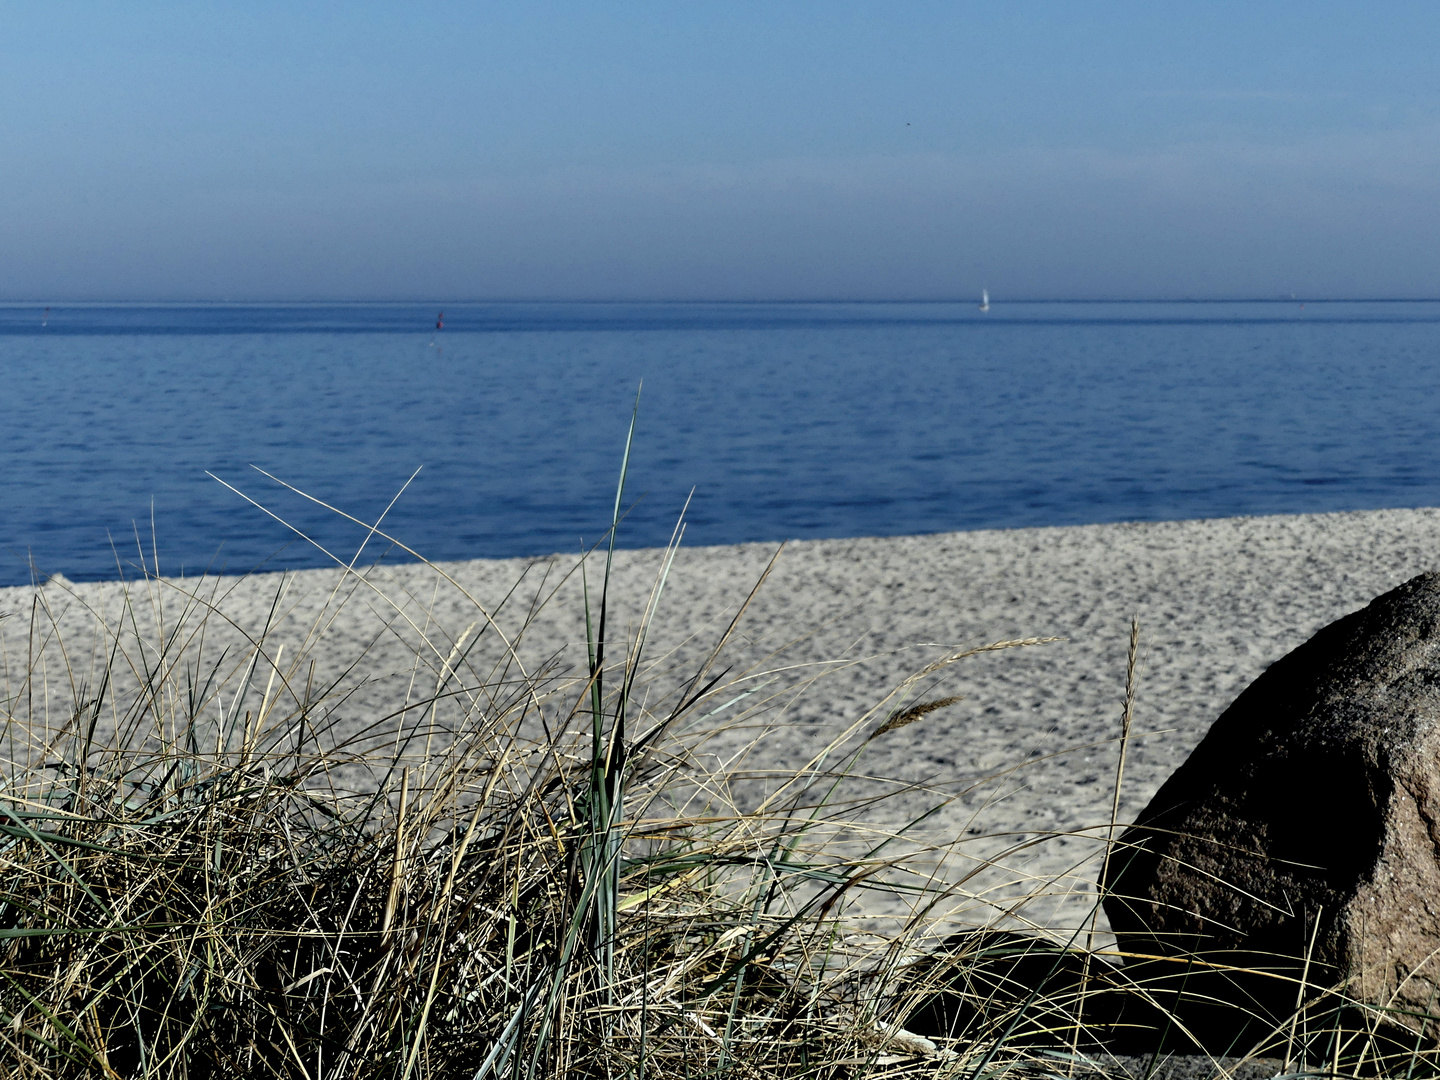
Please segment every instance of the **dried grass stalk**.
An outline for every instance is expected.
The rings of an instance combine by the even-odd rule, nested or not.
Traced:
[[[956,703],[963,699],[963,696],[957,695],[937,699],[915,705],[909,708],[895,712],[865,740],[870,741],[889,732],[909,725],[940,709]]]

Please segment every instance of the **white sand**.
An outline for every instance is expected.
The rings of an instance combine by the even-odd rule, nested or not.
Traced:
[[[979,835],[976,852],[998,851],[997,834],[1039,835],[1096,826],[1108,822],[1130,615],[1140,615],[1143,670],[1136,717],[1137,740],[1130,753],[1120,818],[1134,814],[1193,747],[1222,709],[1267,666],[1324,625],[1424,570],[1440,567],[1440,509],[1168,522],[791,543],[755,601],[728,656],[739,671],[793,639],[787,665],[844,660],[783,713],[759,763],[781,767],[802,761],[832,734],[879,701],[900,679],[948,650],[1007,638],[1059,636],[1061,643],[974,657],[928,680],[923,697],[964,694],[964,701],[872,743],[863,762],[869,772],[930,781],[936,790],[959,791],[970,781],[1028,762],[1011,780],[960,796],[926,823],[933,836]],[[373,642],[345,683],[353,691],[335,714],[347,731],[385,715],[433,688],[438,661],[414,684],[416,628],[448,643],[477,617],[471,603],[420,565],[373,569],[367,579],[392,599],[410,590],[410,629],[364,584],[342,607],[314,650],[316,686],[338,675]],[[728,622],[775,549],[773,544],[680,550],[652,634],[652,657],[674,650],[676,670],[687,671]],[[485,605],[494,606],[528,566],[529,578],[499,622],[513,630],[545,570],[558,577],[575,559],[442,563],[443,569]],[[90,609],[118,618],[120,584],[48,585],[43,591],[74,658],[93,637]],[[584,662],[577,579],[526,631],[523,654],[532,663],[554,651],[571,670]],[[336,570],[291,574],[273,640],[295,655],[323,600],[341,578]],[[254,635],[263,626],[281,583],[279,574],[220,581],[223,615]],[[9,669],[8,706],[16,712],[34,589],[0,589],[0,611],[18,615],[1,623]],[[615,594],[627,602],[618,626],[633,626],[660,561],[659,551],[618,552]],[[1064,840],[1049,842],[1012,861],[1032,872],[1056,876],[1091,848]],[[915,794],[873,813],[881,823],[904,821],[927,804]],[[52,657],[47,660],[54,721],[72,682]],[[205,648],[213,659],[226,634],[211,630]],[[208,595],[217,582],[181,582]],[[172,593],[165,618],[173,624],[177,603]]]

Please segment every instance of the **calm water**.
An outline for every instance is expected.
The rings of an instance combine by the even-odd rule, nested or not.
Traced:
[[[364,536],[355,526],[294,496],[249,466],[257,466],[359,518],[374,521],[418,467],[422,470],[387,514],[385,529],[433,559],[575,551],[604,531],[637,383],[644,381],[622,545],[664,544],[692,486],[687,544],[1440,504],[1440,303],[1427,303],[997,304],[984,316],[969,304],[489,304],[449,307],[437,335],[434,308],[409,305],[293,306],[58,306],[0,306],[0,347],[5,405],[0,426],[0,585],[58,571],[75,580],[114,578],[134,564],[137,527],[149,551],[152,514],[162,571],[326,566],[328,557],[206,474],[214,473],[346,559]]]

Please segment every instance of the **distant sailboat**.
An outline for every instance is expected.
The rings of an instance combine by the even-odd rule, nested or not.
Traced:
[[[982,288],[982,298],[978,309],[982,312],[988,312],[990,308],[988,289]]]

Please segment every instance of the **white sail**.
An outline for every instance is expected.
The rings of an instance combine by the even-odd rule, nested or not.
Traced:
[[[982,288],[982,298],[979,310],[985,312],[989,310],[990,304],[989,300],[988,289]]]

